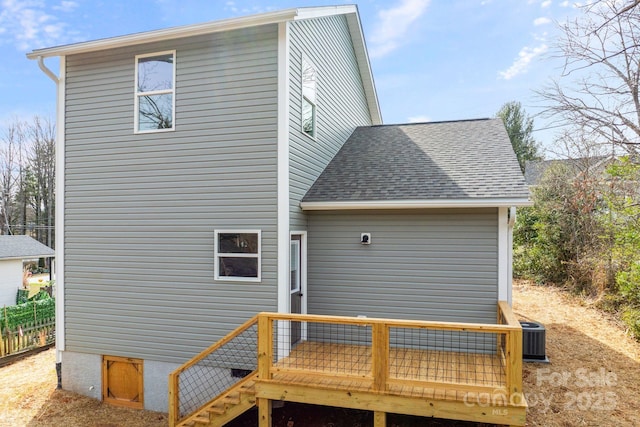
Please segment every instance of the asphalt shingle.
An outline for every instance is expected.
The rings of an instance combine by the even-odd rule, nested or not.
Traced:
[[[50,257],[55,255],[55,251],[47,246],[28,236],[24,235],[0,235],[0,259],[15,259],[20,258],[24,259],[44,257]]]
[[[430,200],[494,198],[528,198],[529,193],[505,129],[501,119],[482,119],[476,120],[362,127],[357,128],[306,194],[302,202],[409,200]]]

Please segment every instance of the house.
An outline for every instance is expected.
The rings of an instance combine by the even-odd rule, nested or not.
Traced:
[[[611,156],[592,156],[587,157],[559,159],[541,160],[527,161],[524,175],[527,186],[535,186],[539,185],[548,170],[563,168],[573,177],[601,175],[603,176],[607,167],[610,165],[613,159]]]
[[[11,306],[16,304],[16,300],[17,290],[22,288],[23,278],[23,267],[24,261],[42,258],[49,258],[54,256],[55,251],[29,236],[23,235],[0,235],[0,306]]]
[[[473,323],[494,334],[490,339],[476,338],[493,349],[516,348],[519,326],[513,326],[512,316],[501,316],[512,325],[481,326],[496,323],[499,301],[510,301],[510,239],[515,206],[528,204],[528,192],[501,121],[482,120],[383,126],[358,12],[354,5],[295,9],[36,50],[28,54],[58,84],[58,194],[57,233],[58,287],[57,344],[64,388],[111,402],[163,411],[176,409],[174,383],[167,376],[212,343],[231,341],[234,329],[261,312],[354,316],[357,334],[369,330],[365,319],[383,317],[417,321],[466,322],[460,331],[446,335],[447,347]],[[319,329],[293,318],[271,320],[278,324],[277,360],[289,357],[294,344],[309,340]],[[256,367],[236,361],[243,350],[237,347],[225,367],[208,365],[201,370],[231,377]],[[524,403],[512,408],[507,424],[523,422]],[[54,75],[44,63],[49,57],[60,57],[60,75]],[[179,383],[181,395],[191,393],[184,375]],[[516,361],[510,379],[519,391]],[[256,339],[271,346],[274,340]]]

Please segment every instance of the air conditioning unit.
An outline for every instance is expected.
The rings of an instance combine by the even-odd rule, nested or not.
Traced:
[[[525,321],[520,321],[523,332],[523,361],[530,362],[549,363],[549,360],[546,355],[546,332],[545,328],[541,323]]]

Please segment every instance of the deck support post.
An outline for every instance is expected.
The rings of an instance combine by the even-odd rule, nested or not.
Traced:
[[[376,411],[374,411],[374,427],[386,427],[386,412]]]
[[[261,398],[257,399],[258,409],[259,427],[272,427],[272,401],[269,399]]]

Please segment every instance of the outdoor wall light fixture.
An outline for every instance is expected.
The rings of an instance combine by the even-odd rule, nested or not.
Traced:
[[[367,245],[371,244],[371,233],[361,233],[361,236],[360,241],[362,245]]]

